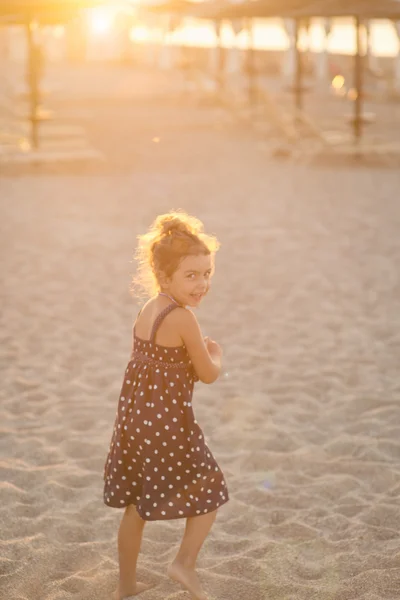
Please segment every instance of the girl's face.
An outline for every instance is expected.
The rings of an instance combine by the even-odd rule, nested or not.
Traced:
[[[211,255],[200,254],[187,256],[182,259],[178,268],[170,278],[163,280],[161,290],[172,296],[176,301],[185,306],[197,307],[203,298],[209,291],[214,267]]]

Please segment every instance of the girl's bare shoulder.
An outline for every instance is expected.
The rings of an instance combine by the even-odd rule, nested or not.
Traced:
[[[169,316],[171,324],[176,327],[183,332],[193,331],[193,330],[197,331],[199,327],[198,321],[194,311],[187,307],[180,306],[171,312]]]

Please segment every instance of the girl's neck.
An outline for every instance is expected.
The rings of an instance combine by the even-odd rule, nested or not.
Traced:
[[[159,292],[158,295],[167,297],[172,301],[177,304],[180,305],[180,303],[172,297],[172,296],[165,292]]]

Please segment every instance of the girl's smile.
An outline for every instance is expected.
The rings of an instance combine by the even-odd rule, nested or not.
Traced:
[[[162,291],[166,292],[182,305],[194,307],[198,306],[204,297],[208,293],[211,283],[211,279],[213,272],[213,260],[211,255],[198,254],[200,255],[190,255],[183,258],[177,270],[173,273],[172,277],[168,278],[163,282]]]

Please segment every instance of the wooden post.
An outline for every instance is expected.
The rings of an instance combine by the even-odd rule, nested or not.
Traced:
[[[222,21],[218,19],[215,23],[217,38],[217,83],[218,91],[221,92],[224,88],[224,81],[225,59],[225,50],[222,44]]]
[[[246,30],[247,28],[249,42],[247,50],[247,61],[248,87],[248,96],[250,105],[254,105],[256,97],[256,76],[254,55],[253,34],[252,21],[250,18],[246,20]]]
[[[30,90],[30,115],[29,119],[31,123],[31,139],[32,147],[36,149],[39,147],[38,122],[39,87],[39,56],[38,47],[33,37],[33,22],[29,21],[26,26],[28,57],[28,70],[27,77]]]
[[[362,114],[363,96],[363,61],[361,43],[361,21],[359,17],[355,17],[356,37],[356,50],[354,66],[355,66],[355,71],[354,76],[356,93],[355,104],[354,127],[354,132],[355,144],[358,145],[362,136],[363,130]]]
[[[299,43],[299,36],[300,28],[299,21],[300,20],[296,19],[295,24],[295,50],[296,62],[295,81],[294,90],[295,106],[298,112],[303,109],[303,96],[302,92],[303,76],[303,70],[302,57],[300,52]]]

